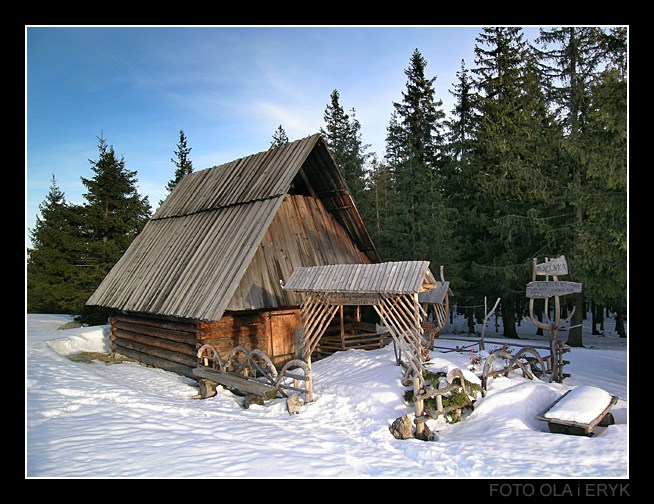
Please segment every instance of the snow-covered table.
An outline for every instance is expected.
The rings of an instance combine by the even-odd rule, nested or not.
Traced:
[[[619,398],[612,396],[604,390],[597,387],[583,385],[566,392],[534,418],[548,422],[549,432],[592,436],[596,427],[607,427],[615,422],[609,411]]]

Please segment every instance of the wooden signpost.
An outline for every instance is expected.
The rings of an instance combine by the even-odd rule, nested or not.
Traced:
[[[558,341],[558,331],[561,326],[570,321],[574,313],[574,308],[567,319],[561,320],[560,296],[582,292],[582,284],[568,281],[559,281],[558,276],[568,274],[568,265],[563,255],[555,259],[547,260],[541,264],[537,263],[537,258],[533,258],[533,270],[532,281],[527,284],[526,291],[526,296],[529,300],[530,318],[535,325],[548,333],[551,354],[550,357],[551,381],[562,382],[566,375],[562,372],[565,362],[561,356],[570,349]],[[545,305],[544,311],[546,322],[540,322],[534,314],[534,299],[544,299]],[[549,319],[549,298],[554,298],[554,321]],[[545,281],[536,280],[538,275],[545,276]],[[552,280],[548,280],[551,275]]]
[[[564,281],[533,281],[527,284],[526,297],[532,299],[546,299],[550,297],[578,293],[582,292],[582,284],[574,282]]]

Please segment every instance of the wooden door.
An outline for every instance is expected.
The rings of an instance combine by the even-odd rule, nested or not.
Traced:
[[[302,328],[302,324],[300,314],[300,310],[283,310],[285,311],[270,312],[271,358],[275,365],[280,365],[294,358],[295,346],[295,331]]]

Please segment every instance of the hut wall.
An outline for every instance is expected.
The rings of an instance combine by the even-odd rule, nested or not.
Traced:
[[[295,330],[301,329],[302,325],[299,308],[265,311],[226,312],[219,321],[206,322],[158,317],[153,315],[130,313],[114,313],[111,317],[111,347],[113,351],[146,364],[194,378],[192,370],[197,364],[196,351],[202,344],[211,344],[217,349],[222,358],[226,358],[234,347],[238,345],[250,350],[257,348],[264,352],[279,367],[295,357]]]
[[[257,348],[265,353],[273,362],[277,366],[281,366],[288,361],[294,358],[295,350],[295,330],[302,327],[299,308],[252,312],[226,312],[219,321],[199,323],[197,335],[199,344],[209,344],[215,347],[222,358],[226,358],[231,350],[236,346],[241,346],[249,350]]]
[[[186,320],[163,318],[152,315],[115,313],[111,317],[111,349],[115,352],[137,360],[142,363],[178,373],[193,378],[192,371],[196,364],[197,339],[196,334],[197,330],[195,322]]]

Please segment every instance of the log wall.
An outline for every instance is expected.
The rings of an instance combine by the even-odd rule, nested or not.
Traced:
[[[192,372],[197,362],[197,349],[204,344],[210,344],[216,348],[222,358],[226,358],[235,346],[241,346],[249,350],[258,348],[269,356],[275,365],[280,367],[295,357],[295,330],[302,328],[299,308],[268,311],[226,312],[219,321],[205,322],[180,319],[160,318],[153,315],[114,313],[111,317],[111,346],[113,351],[152,366],[175,372],[196,379]]]
[[[196,336],[196,324],[191,321],[183,320],[164,319],[144,314],[128,314],[116,313],[111,316],[111,343],[112,351],[137,360],[142,363],[192,377],[192,370],[195,366],[196,362],[197,341]]]
[[[199,344],[209,344],[215,347],[222,358],[226,358],[231,350],[236,346],[241,346],[249,350],[257,348],[264,352],[276,366],[280,367],[290,360],[294,358],[295,351],[294,332],[302,327],[299,309],[279,309],[262,312],[226,312],[219,321],[207,322],[199,322],[197,336]]]

